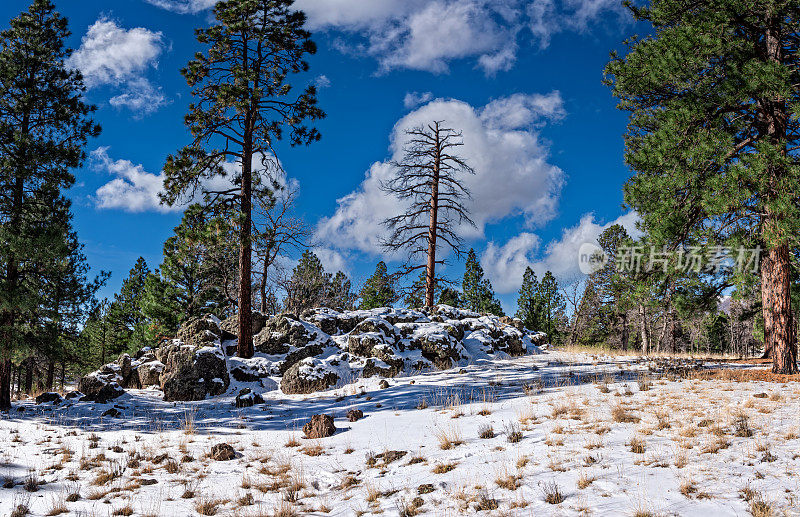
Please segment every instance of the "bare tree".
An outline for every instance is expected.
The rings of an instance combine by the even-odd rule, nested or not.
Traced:
[[[460,256],[462,252],[460,237],[456,234],[458,225],[465,223],[475,227],[462,200],[471,198],[470,192],[462,183],[462,174],[474,174],[474,170],[453,151],[464,145],[461,132],[444,126],[444,121],[435,121],[424,127],[420,126],[406,131],[410,138],[404,148],[404,155],[401,162],[392,162],[396,172],[392,178],[381,185],[382,190],[395,196],[402,201],[408,203],[408,207],[404,213],[388,219],[383,223],[391,230],[391,237],[382,243],[385,250],[392,251],[407,250],[408,261],[402,272],[406,274],[418,269],[426,268],[425,305],[431,307],[434,303],[435,279],[435,266],[444,262],[436,259],[438,240],[442,241]],[[426,264],[412,265],[414,259],[424,254],[427,258]]]
[[[256,260],[259,270],[255,273],[259,278],[260,309],[262,313],[268,313],[269,297],[268,280],[270,272],[276,265],[276,260],[290,250],[299,250],[306,247],[306,241],[311,233],[309,227],[302,219],[295,217],[293,213],[299,190],[294,185],[289,185],[279,192],[277,198],[258,198],[254,220],[255,232],[253,241]]]

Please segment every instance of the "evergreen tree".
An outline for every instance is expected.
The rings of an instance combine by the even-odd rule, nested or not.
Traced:
[[[107,298],[101,301],[95,302],[90,310],[82,332],[82,340],[88,353],[85,359],[87,363],[96,366],[107,364],[107,359],[116,352],[115,347],[115,342],[109,317],[109,312],[111,304]]]
[[[516,315],[523,323],[526,328],[536,331],[544,331],[540,317],[541,309],[540,296],[539,292],[540,290],[539,282],[535,273],[530,267],[527,267],[523,276],[523,282],[519,291],[519,295],[517,303],[518,307]]]
[[[539,320],[542,326],[542,330],[547,333],[552,343],[558,341],[559,332],[565,323],[566,302],[562,294],[560,293],[558,284],[553,274],[547,270],[539,286],[539,299],[540,313]]]
[[[464,305],[468,309],[479,312],[491,313],[497,315],[504,315],[500,302],[494,296],[494,292],[491,282],[483,277],[484,273],[475,253],[474,249],[470,249],[468,255],[462,283],[462,289]]]
[[[628,5],[637,19],[653,25],[653,35],[629,39],[627,56],[613,55],[606,69],[607,80],[619,102],[619,107],[631,113],[626,140],[626,162],[636,173],[625,186],[625,202],[642,217],[642,227],[657,245],[679,245],[695,239],[703,245],[760,246],[765,250],[760,266],[766,349],[772,351],[774,373],[797,373],[795,335],[792,322],[790,249],[795,245],[800,216],[796,195],[800,181],[800,161],[795,151],[800,143],[800,119],[796,116],[800,94],[800,46],[800,4],[794,1],[753,0],[745,3],[727,0],[693,3],[680,0],[654,0],[643,6]]]
[[[228,0],[218,2],[214,8],[215,23],[211,28],[197,30],[197,41],[207,49],[197,55],[182,72],[198,101],[190,105],[185,121],[194,138],[193,142],[168,159],[165,168],[165,202],[173,204],[186,194],[195,192],[207,179],[226,175],[223,164],[232,157],[240,167],[233,179],[233,188],[206,192],[208,204],[221,201],[237,222],[239,229],[238,313],[239,317],[238,353],[239,357],[252,357],[253,351],[251,315],[252,217],[253,196],[263,197],[270,188],[266,169],[278,163],[266,157],[274,156],[276,143],[283,138],[286,128],[292,145],[309,144],[319,139],[319,132],[304,123],[323,118],[324,114],[317,106],[315,86],[309,86],[296,96],[287,77],[309,70],[305,57],[316,52],[316,48],[304,26],[306,19],[303,13],[292,9],[293,0]],[[253,163],[260,160],[262,170],[253,170]],[[216,149],[207,149],[217,143],[222,144]]]
[[[389,307],[400,298],[394,288],[394,280],[389,276],[386,264],[381,260],[376,266],[375,271],[372,276],[368,278],[360,292],[361,302],[360,309],[369,309],[383,307]]]
[[[310,250],[306,250],[302,255],[285,288],[287,295],[284,303],[286,310],[299,315],[305,310],[326,305],[330,287],[330,275],[326,273],[319,258]]]
[[[426,273],[421,271],[419,278],[407,289],[403,302],[406,307],[411,308],[416,308],[423,307],[425,303]]]
[[[141,309],[148,322],[146,329],[146,338],[149,343],[155,343],[166,337],[174,336],[179,326],[187,317],[187,313],[180,303],[181,294],[179,290],[164,279],[158,269],[146,276],[141,301]]]
[[[439,297],[439,304],[448,305],[454,307],[459,307],[463,306],[463,301],[460,294],[458,290],[451,287],[446,287],[441,290]]]
[[[134,267],[130,270],[129,275],[123,282],[120,292],[116,296],[110,307],[108,316],[111,326],[112,333],[117,343],[115,352],[124,351],[135,352],[145,346],[152,344],[149,339],[149,323],[144,313],[143,306],[146,282],[151,273],[144,258],[139,257]]]
[[[85,158],[84,147],[88,138],[98,135],[100,130],[89,117],[94,108],[83,102],[82,95],[85,89],[80,72],[66,68],[65,61],[71,53],[63,44],[69,33],[66,22],[49,0],[34,0],[29,9],[10,21],[10,27],[0,34],[0,193],[0,284],[0,410],[9,410],[12,358],[16,349],[31,341],[30,331],[36,327],[42,292],[38,280],[53,273],[32,268],[49,262],[42,255],[65,235],[64,221],[68,220],[69,202],[62,198],[61,191],[74,183],[74,177],[70,170],[80,166]]]
[[[356,294],[352,292],[352,288],[350,279],[342,271],[338,271],[333,277],[330,282],[328,300],[327,305],[332,308],[339,310],[350,310],[354,309],[357,298]]]

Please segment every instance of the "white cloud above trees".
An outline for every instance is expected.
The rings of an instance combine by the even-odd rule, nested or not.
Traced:
[[[128,29],[119,26],[117,22],[106,17],[101,17],[91,26],[83,37],[80,46],[69,59],[67,64],[82,71],[87,88],[96,88],[102,86],[110,86],[121,91],[108,101],[113,107],[130,109],[135,116],[142,116],[152,113],[168,102],[161,89],[153,86],[146,77],[147,71],[157,67],[159,58],[165,47],[163,34],[140,27]]]
[[[345,52],[370,56],[377,60],[381,70],[408,69],[442,73],[448,72],[451,60],[470,59],[488,75],[512,69],[523,41],[521,34],[541,48],[547,47],[553,35],[563,32],[584,32],[610,12],[623,20],[631,19],[617,0],[296,0],[295,7],[307,14],[309,27],[315,31],[339,31],[353,36],[355,41],[337,41],[337,47]],[[215,0],[144,0],[150,4],[179,13],[196,13],[214,6]]]
[[[467,204],[477,228],[463,225],[457,231],[465,239],[483,238],[486,225],[513,216],[521,216],[526,227],[533,228],[545,223],[555,215],[559,194],[564,182],[563,171],[548,162],[549,149],[539,136],[538,127],[548,121],[563,117],[564,111],[559,92],[545,95],[518,95],[498,99],[478,108],[456,99],[436,99],[408,114],[396,124],[390,136],[390,156],[388,160],[374,163],[357,189],[339,200],[334,215],[320,220],[316,233],[318,241],[335,248],[357,250],[372,255],[383,255],[379,242],[385,234],[384,220],[401,212],[405,205],[380,190],[380,183],[390,178],[394,171],[392,162],[401,160],[408,129],[438,120],[444,121],[446,125],[463,132],[464,146],[457,151],[472,166],[477,174],[464,176],[464,182],[473,195]]]
[[[542,249],[541,239],[533,233],[523,232],[509,239],[506,243],[499,245],[494,242],[489,242],[480,259],[486,275],[492,282],[495,289],[502,294],[513,293],[520,287],[525,269],[530,266],[540,279],[548,269],[561,281],[571,282],[581,276],[578,265],[578,255],[581,245],[585,243],[597,243],[597,238],[607,228],[615,224],[621,224],[631,236],[641,235],[635,226],[639,216],[634,212],[629,212],[606,224],[599,224],[591,213],[584,215],[576,226],[564,230],[560,238],[549,243]]]

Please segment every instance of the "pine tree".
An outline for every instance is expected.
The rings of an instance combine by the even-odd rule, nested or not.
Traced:
[[[113,352],[117,353],[123,351],[135,352],[145,346],[152,344],[148,338],[148,321],[143,310],[143,306],[146,282],[151,273],[144,258],[139,257],[134,267],[130,270],[129,275],[123,282],[120,292],[115,295],[115,299],[110,306],[108,316],[111,326],[112,333],[116,342]]]
[[[457,289],[450,287],[446,287],[442,289],[439,295],[439,304],[448,305],[454,307],[463,307],[463,301],[461,297],[461,293]]]
[[[539,282],[535,273],[530,267],[527,267],[523,276],[523,282],[519,291],[519,295],[517,303],[518,307],[516,315],[523,323],[526,328],[537,331],[544,331],[540,318],[541,308],[539,293],[540,289]]]
[[[800,221],[800,209],[795,200],[800,180],[800,164],[796,150],[800,140],[800,120],[796,115],[800,92],[800,45],[800,4],[793,1],[755,0],[743,3],[731,0],[691,3],[680,0],[654,0],[642,7],[628,4],[637,20],[650,23],[655,30],[651,36],[630,38],[626,56],[613,55],[605,73],[621,108],[631,113],[626,140],[626,162],[636,173],[625,186],[625,202],[641,216],[643,229],[657,245],[679,245],[696,238],[702,245],[761,246],[765,251],[760,267],[766,348],[772,351],[774,373],[797,373],[795,336],[792,322],[790,248],[794,246]]]
[[[539,320],[542,326],[542,330],[547,333],[552,343],[558,341],[559,330],[563,327],[565,320],[566,302],[562,294],[560,293],[558,284],[552,272],[547,271],[544,276],[539,286],[540,313]]]
[[[394,281],[388,273],[386,264],[382,261],[377,263],[375,271],[372,276],[368,278],[360,292],[361,302],[360,309],[368,309],[392,306],[399,298],[394,288]]]
[[[287,311],[300,315],[305,310],[326,305],[330,288],[330,275],[326,273],[319,258],[310,250],[306,250],[302,255],[293,271],[291,276],[285,288],[287,294],[284,304]]]
[[[317,106],[315,86],[309,86],[296,96],[287,77],[309,70],[306,55],[315,54],[316,48],[304,26],[306,15],[292,9],[293,0],[225,0],[214,6],[215,25],[196,31],[198,42],[207,48],[205,53],[198,53],[182,72],[198,101],[190,105],[185,121],[194,138],[192,143],[166,160],[163,202],[172,204],[204,187],[204,180],[226,175],[223,166],[228,159],[234,159],[240,168],[234,175],[231,188],[215,191],[205,189],[207,204],[214,205],[220,202],[237,222],[239,234],[238,314],[239,319],[238,352],[239,357],[253,357],[253,348],[251,315],[252,292],[252,197],[263,197],[270,188],[267,169],[280,165],[273,159],[276,145],[288,128],[288,137],[292,145],[309,144],[319,139],[319,132],[304,123],[323,118],[324,114]],[[220,144],[215,150],[206,147]]]
[[[470,249],[468,253],[462,284],[463,299],[465,307],[471,310],[479,312],[491,313],[500,316],[504,315],[500,302],[494,297],[493,286],[489,280],[484,278],[484,273],[475,253],[474,249]]]
[[[355,303],[357,299],[357,295],[352,292],[352,287],[350,279],[342,271],[338,271],[333,277],[330,282],[327,306],[339,310],[351,310],[355,308]]]
[[[29,270],[34,264],[47,262],[37,258],[63,231],[63,225],[54,233],[48,229],[48,221],[68,219],[69,204],[61,196],[61,191],[74,183],[74,177],[70,170],[80,166],[85,158],[84,147],[88,138],[99,135],[100,129],[89,117],[94,108],[84,103],[81,97],[85,89],[80,72],[67,69],[64,63],[71,53],[63,44],[69,33],[66,22],[49,0],[34,0],[29,9],[10,21],[10,27],[0,34],[0,171],[0,240],[0,344],[0,410],[9,410],[10,404],[11,359],[16,348],[26,341],[25,329],[36,319],[37,308],[41,305],[41,292],[34,280],[48,276],[47,272]]]
[[[481,288],[483,277],[483,270],[478,261],[475,251],[471,248],[468,253],[463,277],[462,288],[463,297],[465,302],[465,308],[475,311],[479,311],[482,305],[483,294]]]

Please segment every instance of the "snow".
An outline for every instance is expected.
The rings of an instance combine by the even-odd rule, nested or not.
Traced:
[[[549,352],[515,359],[474,355],[468,362],[446,371],[429,371],[388,380],[389,388],[379,389],[380,378],[356,379],[329,391],[307,395],[284,395],[277,389],[264,389],[265,404],[235,410],[236,382],[225,395],[198,402],[164,402],[158,389],[132,390],[107,405],[68,400],[56,405],[24,402],[0,421],[0,476],[15,480],[15,488],[0,488],[0,515],[10,515],[13,505],[27,501],[33,515],[43,515],[70,492],[80,491],[81,499],[65,503],[72,515],[108,515],[130,504],[136,515],[194,515],[198,500],[221,499],[218,515],[271,515],[285,503],[289,483],[303,484],[293,504],[299,515],[350,516],[362,511],[397,516],[400,507],[421,496],[420,515],[474,515],[479,500],[496,500],[498,509],[480,514],[535,515],[632,515],[638,511],[661,515],[739,516],[748,514],[749,503],[740,495],[754,493],[780,513],[797,514],[800,418],[800,385],[759,382],[743,383],[714,380],[644,377],[652,364],[635,358]],[[300,430],[311,414],[334,414],[337,434],[321,440],[302,440]],[[212,445],[222,442],[230,443],[240,456],[232,461],[215,461],[205,457]],[[543,491],[554,482],[566,498],[558,505],[546,503]],[[753,436],[736,436],[735,425],[740,412],[746,413]],[[387,451],[405,451],[405,456],[388,464],[369,459]],[[304,360],[330,369],[339,349],[332,346],[325,359]],[[465,443],[443,450],[436,438],[444,433]],[[37,492],[25,492],[21,483],[32,474],[42,483]],[[615,421],[611,414],[618,406],[641,421]],[[513,423],[522,430],[522,440],[511,444],[505,431]],[[344,417],[349,409],[361,409],[366,417],[353,423]],[[479,439],[479,428],[491,424],[497,437]],[[479,348],[482,334],[473,333],[465,348]],[[111,406],[121,410],[122,418],[100,417]],[[632,452],[633,438],[644,441],[644,453]],[[119,476],[107,482],[97,479],[104,469]],[[238,507],[239,499],[251,493],[255,504]],[[497,484],[506,476],[518,476],[516,490],[513,483]],[[452,464],[452,470],[437,475],[435,468]],[[429,484],[432,492],[419,495],[419,486]],[[348,488],[348,475],[359,481]],[[578,481],[593,481],[579,489]],[[173,460],[156,460],[164,453]]]

